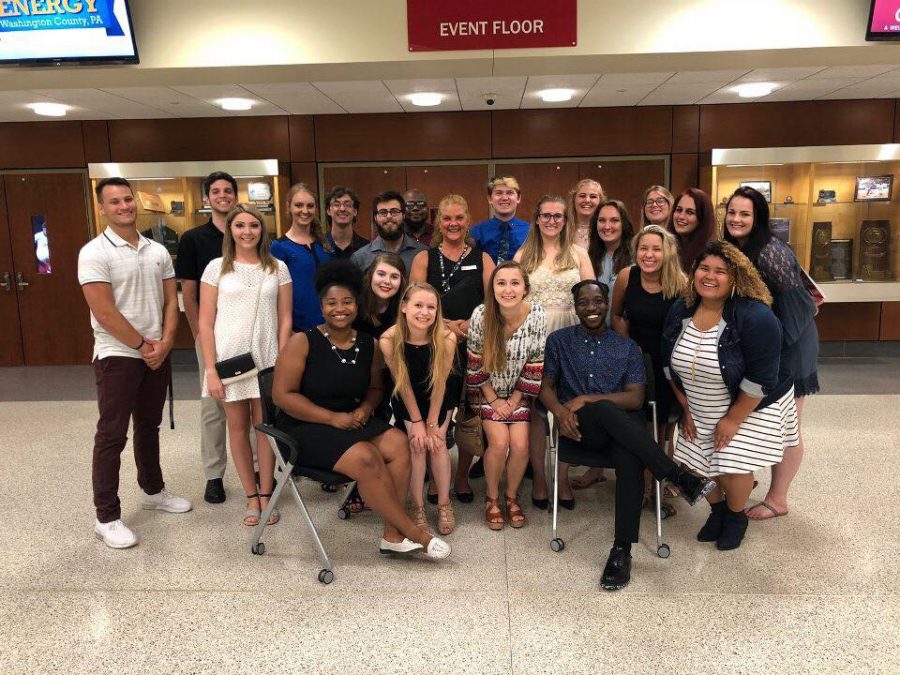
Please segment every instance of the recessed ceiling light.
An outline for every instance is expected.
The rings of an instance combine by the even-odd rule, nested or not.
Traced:
[[[755,98],[767,96],[775,90],[777,85],[773,83],[765,82],[755,82],[738,85],[732,88],[732,91],[736,93],[743,98]]]
[[[64,104],[45,102],[39,102],[37,103],[28,104],[28,107],[32,109],[35,113],[42,116],[61,117],[66,115],[68,108]]]
[[[571,100],[575,92],[570,89],[559,88],[555,89],[547,89],[538,93],[544,102],[565,102]]]
[[[443,97],[439,93],[427,92],[421,92],[410,95],[409,99],[412,104],[421,107],[431,107],[439,105],[442,101]]]
[[[250,110],[254,104],[254,100],[243,98],[223,98],[216,101],[216,102],[222,109],[230,111],[243,111]]]

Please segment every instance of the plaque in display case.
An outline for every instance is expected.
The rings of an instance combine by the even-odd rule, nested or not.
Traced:
[[[830,268],[831,277],[835,280],[847,280],[852,279],[853,239],[834,239],[829,244],[831,261]]]
[[[813,279],[819,281],[830,281],[834,279],[832,267],[832,250],[830,245],[832,240],[832,222],[814,222],[812,230],[812,244],[810,274]],[[849,278],[849,268],[848,275],[844,278]]]
[[[889,257],[890,231],[890,222],[886,220],[863,220],[860,231],[859,274],[861,279],[865,281],[880,281],[892,279]]]
[[[769,223],[771,233],[786,243],[788,243],[790,239],[790,219],[777,217],[779,218],[770,218]]]
[[[890,201],[892,192],[893,175],[882,175],[884,176],[862,177],[857,177],[854,201]]]
[[[820,205],[833,203],[837,203],[836,191],[828,189],[821,189],[818,191],[818,195],[816,203]]]

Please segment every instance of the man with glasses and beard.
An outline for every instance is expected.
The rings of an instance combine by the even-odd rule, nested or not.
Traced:
[[[372,242],[355,252],[351,259],[364,273],[378,253],[388,251],[398,254],[404,262],[408,270],[412,268],[413,257],[419,252],[428,248],[404,232],[405,201],[402,195],[393,191],[386,191],[376,196],[373,201],[373,219],[378,235]]]
[[[410,189],[405,194],[406,214],[404,220],[404,226],[406,234],[425,246],[430,246],[434,228],[429,219],[430,213],[426,194],[420,189]]]
[[[354,230],[360,202],[359,197],[352,188],[341,186],[334,186],[326,197],[326,218],[329,229],[326,237],[333,249],[336,258],[349,258],[358,250],[368,244],[369,240],[357,234]]]

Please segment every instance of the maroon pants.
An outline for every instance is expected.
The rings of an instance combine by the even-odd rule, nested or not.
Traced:
[[[170,363],[168,358],[158,370],[151,370],[142,359],[113,356],[94,361],[99,413],[93,456],[92,482],[97,518],[102,524],[121,518],[120,502],[118,496],[121,454],[126,444],[129,421],[134,418],[133,442],[138,484],[146,494],[157,494],[164,486],[159,459],[159,429],[170,376]]]

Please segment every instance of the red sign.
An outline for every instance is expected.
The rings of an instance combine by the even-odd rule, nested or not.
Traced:
[[[410,51],[435,51],[522,48],[568,47],[577,45],[577,0],[455,0],[407,0],[408,39]]]

